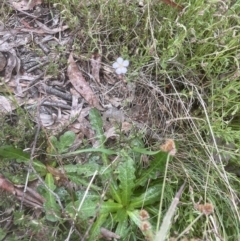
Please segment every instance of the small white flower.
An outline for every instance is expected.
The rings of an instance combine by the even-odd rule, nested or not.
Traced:
[[[112,67],[113,67],[118,75],[123,74],[125,74],[127,72],[127,68],[125,67],[128,67],[129,63],[129,61],[127,60],[123,60],[122,56],[121,58],[120,56],[115,63],[113,63]]]

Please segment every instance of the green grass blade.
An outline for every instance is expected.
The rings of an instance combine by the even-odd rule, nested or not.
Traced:
[[[4,159],[8,159],[12,160],[13,159],[17,159],[18,162],[22,162],[29,163],[30,159],[30,154],[25,152],[22,150],[18,148],[16,148],[12,146],[3,146],[1,147],[0,148],[0,157],[2,157]],[[32,164],[36,171],[41,175],[43,175],[47,173],[46,166],[41,162],[35,159],[34,159]]]
[[[135,152],[148,155],[155,155],[159,153],[160,152],[162,151],[158,150],[160,151],[149,151],[143,148],[140,148],[134,147],[132,150]]]

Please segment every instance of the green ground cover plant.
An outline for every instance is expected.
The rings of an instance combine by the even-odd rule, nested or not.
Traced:
[[[121,124],[115,126],[118,136],[113,140],[106,138],[103,129],[103,116],[95,109],[90,110],[89,119],[98,147],[93,147],[90,141],[84,139],[80,146],[72,151],[76,138],[74,133],[65,129],[58,136],[41,130],[37,144],[36,159],[23,149],[29,148],[35,132],[31,119],[21,108],[16,113],[16,120],[13,125],[12,118],[0,117],[2,125],[0,155],[0,170],[14,185],[25,184],[26,178],[30,181],[42,180],[36,191],[44,198],[43,212],[37,216],[31,208],[22,210],[19,205],[11,204],[8,194],[1,201],[1,216],[13,207],[14,219],[14,228],[8,240],[18,240],[18,230],[31,230],[25,239],[40,240],[103,240],[108,238],[112,240],[218,240],[240,240],[239,195],[240,191],[239,178],[240,174],[239,151],[240,136],[239,119],[240,88],[239,75],[239,23],[240,1],[177,1],[182,10],[160,1],[153,0],[139,1],[104,0],[86,1],[48,0],[45,4],[60,10],[61,19],[73,30],[73,51],[83,64],[90,59],[91,54],[97,51],[102,57],[102,63],[108,68],[120,56],[130,61],[125,79],[126,83],[134,83],[138,85],[136,93],[142,104],[142,109],[146,106],[151,132],[160,135],[159,140],[149,138],[146,131],[136,126],[128,134],[122,133]],[[166,139],[174,139],[176,154],[171,156],[168,149],[161,148]],[[24,163],[32,172],[17,171],[11,167]],[[125,112],[132,107],[127,99],[123,106]],[[0,237],[4,240],[8,232],[1,227]],[[176,196],[184,182],[185,185],[181,195]],[[62,48],[60,53],[68,55],[68,49]],[[49,67],[49,73],[56,72],[58,68]],[[4,22],[11,13],[9,9],[4,18]]]

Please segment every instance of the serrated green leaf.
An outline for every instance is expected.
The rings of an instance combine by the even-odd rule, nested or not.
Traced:
[[[139,161],[141,157],[141,153],[134,151],[135,147],[137,149],[139,148],[140,149],[144,148],[144,143],[142,139],[138,137],[134,138],[133,138],[130,143],[130,149],[128,153],[131,158],[132,158],[134,159],[132,160]]]
[[[87,197],[86,198],[83,203],[78,213],[78,215],[79,219],[83,220],[87,220],[90,217],[92,217],[96,215],[97,209],[97,205],[99,202],[99,200],[95,200],[95,201],[89,199],[91,198]],[[74,205],[71,203],[67,205],[66,209],[65,209],[68,214],[73,218],[75,217],[77,211],[80,204],[82,200],[77,200],[79,201],[74,202]]]
[[[59,141],[60,146],[59,151],[59,153],[63,153],[64,152],[74,143],[75,139],[75,133],[71,131],[67,131],[62,135],[60,136]]]
[[[114,201],[110,199],[102,203],[100,209],[100,213],[112,213],[116,212],[123,207],[123,205],[119,203],[114,202]]]
[[[68,173],[67,175],[70,180],[74,183],[78,185],[82,185],[86,187],[88,187],[89,183],[89,180],[86,180],[82,178],[76,173]],[[95,191],[99,191],[103,189],[102,188],[97,186],[98,185],[91,184],[91,185],[90,189]]]
[[[66,165],[65,164],[64,169],[66,173],[75,172],[79,175],[84,175],[82,176],[88,177],[93,175],[95,171],[100,169],[100,165],[96,163],[87,163],[83,164],[78,164],[74,165],[72,164]]]
[[[141,208],[143,204],[146,206],[150,204],[153,204],[161,199],[160,198],[162,188],[162,184],[158,184],[148,188],[145,192],[138,196],[131,199],[130,208],[128,209],[132,209]]]
[[[111,196],[116,202],[121,203],[122,203],[121,197],[121,193],[119,187],[116,186],[115,183],[112,182],[110,186],[110,190]]]
[[[115,231],[116,234],[120,236],[122,240],[125,240],[126,236],[127,237],[129,229],[128,215],[125,209],[120,209],[115,216],[114,221],[117,221],[118,223],[117,227]]]
[[[58,153],[63,153],[67,151],[70,146],[74,143],[75,139],[75,133],[71,131],[68,131],[61,135],[58,142],[57,138],[55,136],[51,136],[50,139],[50,143],[51,141],[52,146],[50,145],[48,152],[54,154],[52,153],[56,153],[56,149]]]
[[[18,185],[22,184],[22,185],[26,182],[27,172],[23,173],[17,173],[13,175],[12,173],[8,172],[4,172],[4,176],[9,179],[9,180],[15,184],[20,184]],[[37,178],[37,176],[35,174],[31,173],[30,174],[28,177],[28,180],[31,181],[36,180]]]
[[[65,187],[61,186],[62,187],[59,187],[55,189],[55,193],[57,194],[61,201],[68,202],[72,202],[73,196],[72,198],[73,194],[71,192],[71,194],[67,191]]]
[[[34,168],[38,173],[38,174],[42,176],[46,174],[47,172],[46,166],[41,162],[37,160],[34,159],[32,163]]]
[[[142,222],[142,219],[140,217],[139,210],[134,210],[132,211],[127,211],[127,213],[131,220],[132,220],[139,228]]]
[[[44,202],[44,206],[46,213],[46,219],[52,222],[55,222],[59,220],[60,218],[60,208],[57,203],[53,194],[47,190],[46,194],[44,196],[46,200],[45,204]],[[54,179],[52,174],[48,172],[45,178],[45,184],[53,191],[54,191],[56,187],[54,183]]]
[[[96,221],[93,225],[90,231],[90,235],[88,239],[86,240],[90,241],[99,240],[98,236],[100,233],[100,228],[105,226],[103,225],[110,213],[114,213],[123,208],[122,204],[116,203],[112,200],[109,199],[108,201],[102,203],[100,207],[100,211]]]
[[[89,237],[88,237],[87,241],[95,241],[99,240],[100,230],[101,227],[105,225],[104,224],[109,215],[108,213],[102,213],[104,214],[99,214],[99,216],[98,216],[96,221],[94,223],[89,233],[90,233]]]
[[[96,135],[98,135],[95,137],[99,140],[101,145],[106,141],[106,137],[104,136],[103,127],[103,123],[100,113],[96,108],[92,108],[89,113],[89,117],[92,128],[96,131]]]
[[[100,143],[100,144],[104,149],[104,144],[106,140],[106,137],[104,136],[103,127],[103,122],[99,111],[95,108],[94,108],[90,110],[89,115],[90,122],[92,127],[95,131],[97,136],[96,137]],[[107,155],[109,153],[102,152],[102,159],[104,166],[106,166],[110,163],[109,162]],[[102,175],[103,179],[108,179],[109,177],[109,175]]]
[[[133,159],[128,156],[124,151],[122,156],[124,161],[121,163],[119,165],[118,170],[117,168],[118,174],[118,179],[120,180],[120,184],[119,186],[121,190],[121,200],[123,205],[128,205],[130,201],[132,193],[132,191],[135,186],[135,170],[134,163]]]
[[[150,166],[146,169],[145,169],[141,172],[139,177],[137,179],[136,183],[136,187],[139,186],[144,186],[149,179],[156,179],[157,177],[156,173],[163,173],[165,169],[165,166],[167,159],[168,154],[165,152],[160,152],[155,155],[154,159],[150,162]]]
[[[99,193],[94,191],[88,191],[87,196],[86,194],[86,199],[89,200],[94,201],[99,200],[100,196],[99,198]],[[81,190],[77,191],[76,190],[75,194],[78,200],[82,200],[83,196],[84,198],[85,191]]]
[[[52,203],[51,203],[47,201],[44,204],[44,208],[46,212],[45,217],[48,221],[55,222],[59,221],[61,218],[60,211],[60,207],[58,206],[52,206]]]
[[[53,191],[54,191],[56,187],[54,183],[54,179],[52,174],[51,173],[47,173],[46,177],[45,178],[45,182],[48,187]]]
[[[54,136],[50,136],[49,140],[51,144],[49,144],[48,151],[48,153],[52,154],[56,153],[56,152],[59,148],[60,145],[56,137]]]

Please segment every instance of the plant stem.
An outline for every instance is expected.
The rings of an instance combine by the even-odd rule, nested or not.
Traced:
[[[169,161],[170,159],[170,154],[168,154],[166,164],[165,170],[163,183],[162,188],[161,197],[159,206],[158,219],[157,218],[156,232],[157,234],[157,230],[158,231],[160,227],[161,211],[163,202],[164,192],[166,180],[167,173]]]

